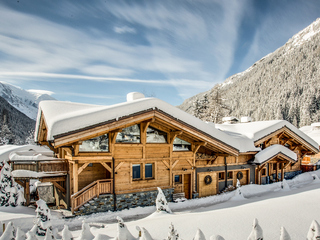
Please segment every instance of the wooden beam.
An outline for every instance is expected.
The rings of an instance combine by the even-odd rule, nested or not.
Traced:
[[[24,188],[26,187],[26,186],[25,182],[24,182],[20,180],[16,180],[15,178],[15,182],[16,182]]]
[[[28,206],[30,203],[30,184],[29,179],[25,181],[25,187],[24,189],[25,193],[26,205]]]
[[[78,175],[80,175],[80,173],[91,163],[88,162],[86,163],[84,163],[78,170]]]
[[[66,177],[46,177],[38,179],[42,182],[53,182],[57,181],[58,182],[62,181],[66,181]]]
[[[105,168],[112,174],[112,169],[104,162],[100,162],[101,165]]]
[[[169,169],[170,169],[170,167],[168,163],[164,160],[162,160],[163,164]]]
[[[55,181],[54,181],[51,183],[63,193],[65,194],[66,193],[66,189],[65,189],[59,184]]]
[[[184,159],[191,165],[189,166],[193,167],[193,165],[191,161],[188,159]]]
[[[172,165],[172,169],[176,166],[179,161],[179,159],[175,161]]]
[[[125,162],[120,162],[115,168],[115,171],[116,173]]]
[[[73,165],[73,193],[77,193],[78,191],[78,165],[77,160]]]
[[[183,131],[174,131],[170,133],[170,144],[172,144],[175,138],[183,133]]]

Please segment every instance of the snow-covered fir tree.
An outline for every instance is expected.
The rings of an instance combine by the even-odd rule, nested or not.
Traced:
[[[79,240],[93,240],[95,236],[92,233],[90,229],[90,228],[89,224],[84,221],[82,223],[82,229],[80,235]]]
[[[206,240],[206,239],[203,233],[200,229],[198,229],[194,238],[192,239],[195,240]]]
[[[16,229],[12,222],[10,221],[7,225],[5,230],[1,237],[0,236],[0,240],[15,240],[16,233]]]
[[[61,234],[62,234],[62,240],[70,240],[74,237],[73,236],[68,227],[68,225],[64,225],[64,227]]]
[[[16,237],[15,240],[25,240],[26,238],[26,233],[21,230],[20,227],[17,227],[16,233]]]
[[[117,227],[117,238],[115,239],[122,240],[122,239],[125,240],[136,240],[135,236],[134,238],[133,236],[129,231],[122,218],[118,216],[117,217],[118,222]]]
[[[169,207],[165,196],[162,190],[158,186],[157,190],[158,188],[158,194],[156,200],[156,206],[157,212],[163,212],[172,213],[171,209]]]
[[[257,219],[255,218],[253,221],[252,230],[247,240],[263,240],[263,231],[259,224]]]
[[[32,230],[31,230],[35,235],[40,236],[45,236],[46,234],[47,229],[51,230],[52,232],[51,215],[50,210],[47,206],[46,202],[41,199],[36,202],[37,206],[36,211],[35,209],[36,215],[35,224]]]
[[[210,237],[210,240],[225,240],[222,236],[218,235],[214,235]]]
[[[307,240],[315,240],[320,239],[320,227],[319,223],[315,220],[313,220],[310,226],[307,236]]]
[[[31,230],[26,233],[26,238],[27,236],[26,240],[38,240],[38,239],[35,233]]]
[[[19,204],[17,200],[18,199],[17,190],[16,184],[13,178],[10,165],[6,162],[5,162],[1,170],[0,177],[0,206],[11,206],[15,207]]]
[[[281,227],[280,236],[280,240],[291,240],[291,239],[288,233],[284,227]]]
[[[50,229],[49,227],[46,232],[46,234],[44,240],[56,240],[56,239],[53,233]]]
[[[179,239],[179,234],[177,232],[174,228],[174,226],[171,222],[171,226],[170,224],[169,229],[167,240],[179,240],[180,238]]]
[[[148,231],[144,228],[143,227],[141,228],[137,226],[137,229],[141,235],[140,234],[139,240],[153,240],[153,239]]]

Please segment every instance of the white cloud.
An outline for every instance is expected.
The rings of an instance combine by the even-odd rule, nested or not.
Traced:
[[[136,33],[136,30],[133,28],[127,26],[124,26],[120,27],[114,27],[114,31],[117,33],[121,34],[128,33]]]

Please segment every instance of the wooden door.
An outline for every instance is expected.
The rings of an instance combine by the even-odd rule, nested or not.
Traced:
[[[185,174],[184,177],[184,186],[185,198],[189,199],[191,198],[190,194],[191,196],[191,174]]]

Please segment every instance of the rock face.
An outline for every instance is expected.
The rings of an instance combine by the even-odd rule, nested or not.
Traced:
[[[223,116],[234,116],[239,118],[243,116],[250,116],[255,121],[277,119],[283,119],[288,121],[298,127],[309,125],[320,120],[320,19],[318,19],[309,26],[292,37],[286,44],[257,62],[244,72],[231,76],[222,83],[217,85],[209,91],[199,94],[187,100],[178,107],[204,120],[220,123]]]

